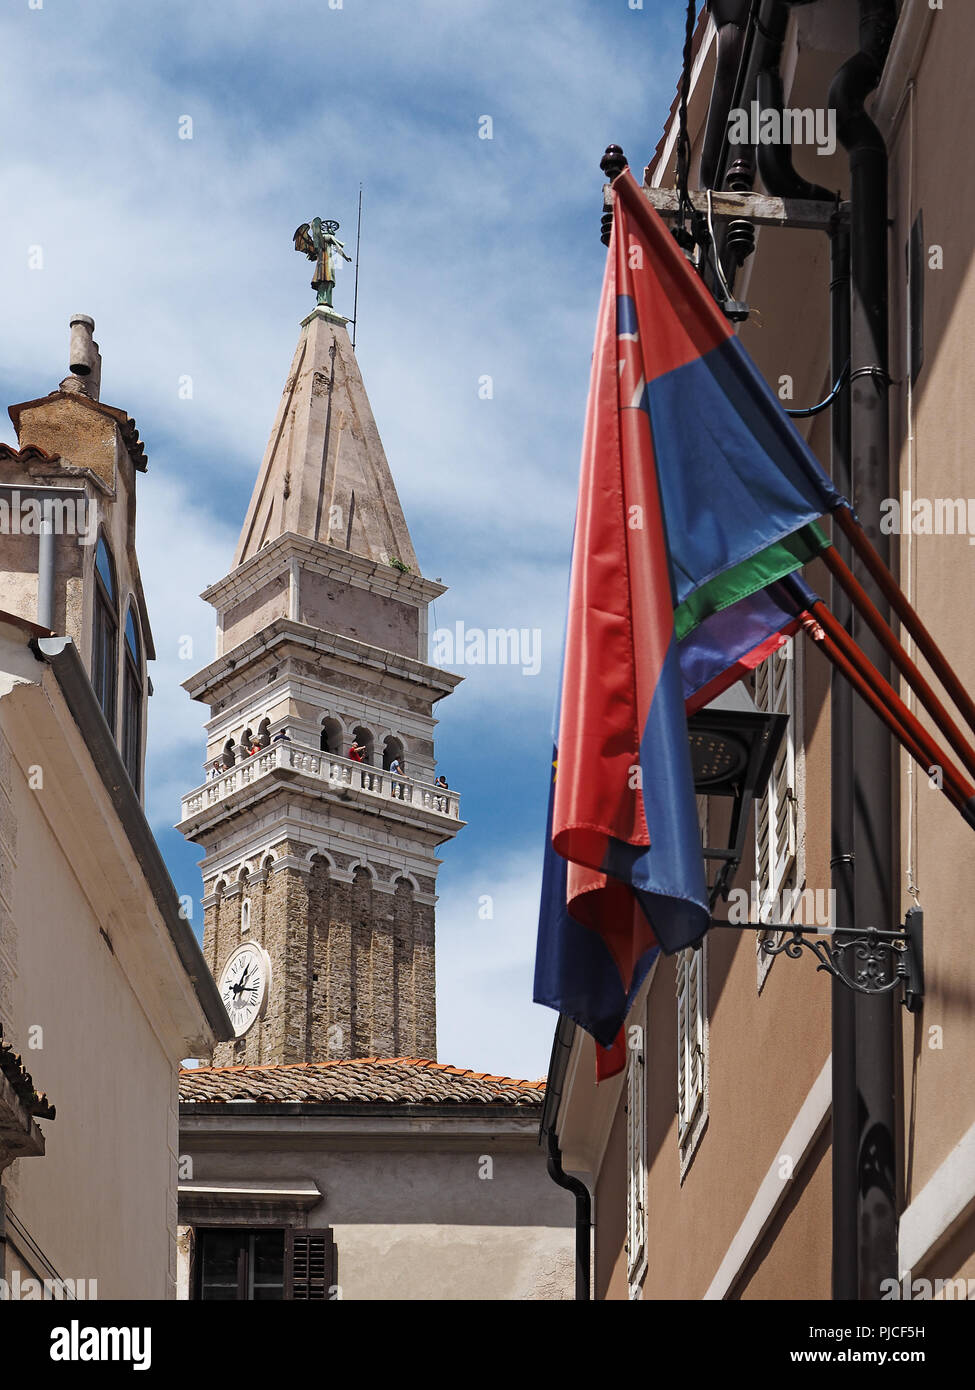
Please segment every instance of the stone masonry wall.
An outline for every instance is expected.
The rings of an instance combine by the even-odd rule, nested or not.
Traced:
[[[266,869],[241,881],[239,890],[221,892],[205,914],[204,955],[217,980],[229,955],[244,940],[256,940],[269,953],[272,986],[265,1016],[243,1039],[216,1045],[212,1062],[217,1066],[303,1063],[366,1056],[414,1056],[436,1059],[434,936],[434,906],[416,902],[412,883],[393,874],[390,893],[377,886],[369,869],[356,867],[352,884],[332,879],[327,859],[316,855],[307,871],[291,866]],[[250,900],[250,924],[247,933],[241,931],[241,908],[244,898]],[[298,856],[301,846],[281,847]],[[432,891],[432,881],[423,880],[423,891]]]

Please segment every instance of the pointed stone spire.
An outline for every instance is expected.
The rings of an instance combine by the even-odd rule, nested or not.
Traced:
[[[288,532],[334,546],[369,560],[420,571],[389,467],[342,316],[320,304],[302,322],[301,333],[235,555],[235,568],[253,556],[267,543]]]

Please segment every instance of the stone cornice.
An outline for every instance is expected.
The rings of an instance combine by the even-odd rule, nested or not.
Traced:
[[[358,672],[365,670],[389,675],[431,692],[435,701],[452,692],[463,678],[406,655],[376,647],[357,639],[333,633],[287,618],[278,618],[250,637],[213,661],[181,685],[193,698],[210,704],[227,697],[222,688],[247,676],[247,670],[264,654],[281,661],[291,647],[297,655],[303,652],[330,656],[346,661]]]
[[[297,560],[304,571],[342,580],[354,587],[360,587],[420,608],[447,591],[447,586],[414,574],[402,571],[395,566],[380,563],[328,544],[287,532],[269,543],[225,577],[203,591],[201,597],[219,611],[223,611],[251,595],[276,576],[287,572],[292,560]]]

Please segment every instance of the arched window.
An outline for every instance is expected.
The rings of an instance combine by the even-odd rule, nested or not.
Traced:
[[[262,749],[267,748],[270,744],[271,739],[270,734],[270,719],[266,717],[259,722],[257,740],[258,744]]]
[[[113,735],[116,731],[118,656],[118,603],[115,567],[104,537],[100,536],[96,547],[92,669],[92,682],[95,693]]]
[[[404,751],[402,741],[394,736],[387,736],[384,741],[382,762],[384,769],[389,770],[394,760],[398,760],[400,765],[400,771],[404,770]]]
[[[130,603],[126,617],[124,650],[122,725],[122,750],[123,761],[134,789],[139,793],[140,787],[142,724],[142,651],[139,633],[133,607]]]
[[[357,744],[365,749],[362,755],[362,761],[370,765],[374,763],[374,736],[370,730],[360,725],[353,730],[353,737]]]
[[[342,728],[338,720],[333,718],[323,718],[321,728],[320,745],[321,751],[337,755],[341,755],[346,752],[342,744]]]

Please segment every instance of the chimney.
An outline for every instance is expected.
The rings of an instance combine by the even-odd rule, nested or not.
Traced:
[[[93,337],[94,320],[87,315],[75,314],[70,321],[70,342],[69,365],[70,375],[59,384],[62,390],[84,394],[94,401],[99,399],[101,369],[101,357],[98,346]]]

